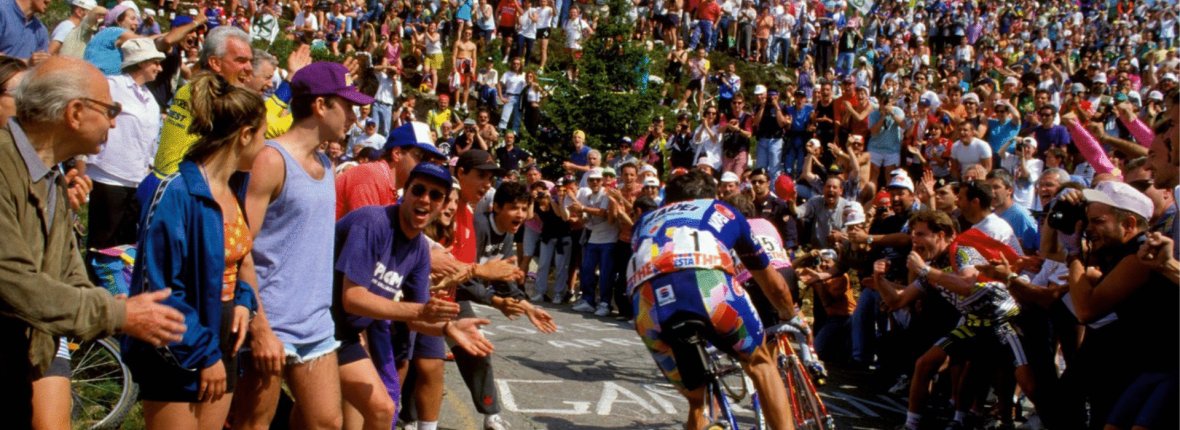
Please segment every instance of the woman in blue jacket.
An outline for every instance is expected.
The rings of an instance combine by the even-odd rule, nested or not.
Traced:
[[[264,143],[265,109],[262,98],[211,73],[192,81],[191,118],[190,132],[201,137],[186,155],[177,172],[164,179],[141,216],[138,259],[133,276],[132,294],[171,287],[173,293],[164,303],[184,312],[187,329],[182,341],[159,347],[130,339],[124,346],[125,359],[138,383],[147,427],[164,429],[183,428],[221,429],[227,416],[237,372],[237,351],[244,339],[251,314],[257,308],[254,290],[237,276],[240,269],[251,270],[250,251],[252,243],[243,208],[249,169]]]

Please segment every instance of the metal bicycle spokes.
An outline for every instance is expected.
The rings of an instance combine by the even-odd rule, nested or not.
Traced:
[[[118,427],[136,400],[136,389],[131,379],[130,371],[121,360],[117,344],[108,338],[80,344],[70,343],[73,373],[71,379],[71,394],[73,402],[71,414],[74,429],[108,428]]]

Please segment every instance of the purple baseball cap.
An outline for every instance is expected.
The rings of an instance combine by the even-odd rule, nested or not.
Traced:
[[[299,70],[291,79],[291,88],[293,96],[309,95],[318,96],[338,96],[357,105],[368,105],[374,102],[373,98],[358,91],[355,86],[349,84],[347,77],[349,73],[348,69],[339,63],[327,62],[317,62],[306,66]]]

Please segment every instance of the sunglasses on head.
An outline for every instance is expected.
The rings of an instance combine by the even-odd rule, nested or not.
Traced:
[[[426,186],[422,184],[416,184],[411,186],[409,192],[415,197],[420,198],[424,195],[428,194],[432,202],[433,201],[442,201],[445,195],[445,192],[435,189],[431,189],[428,191]]]
[[[120,103],[116,102],[112,104],[108,104],[95,99],[83,97],[82,100],[94,103],[104,108],[104,114],[110,119],[115,119],[122,111],[122,107]]]

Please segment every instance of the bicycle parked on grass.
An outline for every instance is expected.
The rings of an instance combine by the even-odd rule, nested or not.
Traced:
[[[106,429],[119,428],[137,400],[138,390],[130,370],[122,360],[119,343],[115,338],[105,338],[89,342],[80,343],[73,341],[68,344],[71,355],[71,389],[72,401],[71,420],[74,429]],[[87,261],[94,273],[96,284],[116,295],[127,293],[135,258],[135,246],[126,245],[90,251]]]

